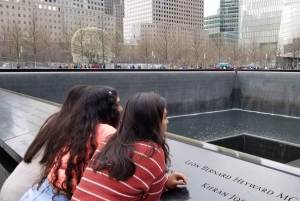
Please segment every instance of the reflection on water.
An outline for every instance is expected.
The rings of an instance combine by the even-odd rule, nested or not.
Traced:
[[[293,143],[300,144],[300,119],[265,114],[236,110],[229,111],[205,114],[201,114],[193,116],[178,117],[174,118],[169,118],[168,130],[166,131],[176,134],[203,141],[206,141],[223,137],[246,133]]]

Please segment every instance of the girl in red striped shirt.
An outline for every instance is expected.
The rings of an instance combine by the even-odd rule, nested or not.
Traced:
[[[154,201],[159,199],[163,191],[174,188],[178,185],[182,185],[186,184],[186,179],[184,175],[179,173],[174,173],[169,176],[166,175],[166,166],[170,163],[169,152],[169,148],[165,139],[165,133],[168,123],[165,99],[154,93],[137,93],[131,97],[127,103],[119,129],[116,134],[108,137],[101,143],[88,167],[86,169],[81,180],[74,193],[72,199],[74,201],[82,200],[83,201],[98,201],[102,200],[127,201],[127,200],[134,201]]]

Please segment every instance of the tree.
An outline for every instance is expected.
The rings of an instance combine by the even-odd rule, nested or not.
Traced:
[[[238,66],[239,62],[239,60],[241,53],[241,49],[239,45],[240,44],[235,43],[234,44],[230,44],[228,45],[229,47],[229,55],[231,59],[232,63],[233,68],[234,67]]]
[[[219,34],[219,35],[212,39],[212,44],[214,48],[214,50],[217,60],[217,64],[221,63],[222,61],[222,59],[224,55],[225,50],[224,45],[225,47],[223,39],[221,34]]]
[[[70,59],[71,58],[69,58],[72,53],[71,42],[73,35],[73,30],[65,26],[64,25],[62,31],[62,35],[59,39],[59,43],[60,47],[66,55],[67,57],[67,63],[69,63]]]
[[[245,43],[245,40],[240,46],[240,51],[239,64],[245,66],[249,65],[248,64],[247,61],[248,63],[248,54],[247,47]]]
[[[108,37],[105,31],[101,29],[93,27],[85,27],[87,28],[82,28],[76,31],[73,37],[72,38],[71,43],[72,55],[74,59],[74,62],[79,63],[93,63],[97,62],[100,57],[103,61],[103,65],[105,62],[109,61],[111,57],[111,53],[110,48],[108,45],[107,41],[104,40],[108,38]]]
[[[123,39],[122,35],[120,31],[116,30],[114,34],[112,35],[111,44],[111,50],[114,55],[114,62],[118,61],[121,56],[122,53],[124,48],[123,47],[123,43],[122,45]]]
[[[9,38],[12,46],[12,51],[15,55],[17,59],[17,64],[19,65],[20,56],[21,50],[21,46],[22,46],[24,42],[23,33],[20,27],[17,23],[8,23],[7,27],[6,28],[7,33],[9,34]]]
[[[44,56],[46,62],[50,62],[48,64],[48,67],[51,67],[51,59],[53,55],[53,54],[57,48],[57,46],[53,39],[51,30],[45,28],[41,30],[42,35],[41,36],[42,48],[43,48],[42,52]]]
[[[266,66],[270,66],[272,62],[276,60],[276,53],[277,45],[273,44],[267,44],[262,47],[262,56],[264,59],[266,63]]]
[[[172,35],[170,31],[170,27],[167,27],[163,25],[164,26],[159,27],[157,30],[155,45],[156,52],[158,52],[158,53],[165,63],[165,64],[169,63],[169,61],[171,54],[173,46],[172,41]]]
[[[3,47],[2,51],[4,54],[5,52],[7,56],[8,55],[10,66],[11,69],[12,67],[12,61],[13,47],[12,38],[9,31],[9,25],[4,26],[1,30],[0,39],[1,43],[1,47]]]
[[[139,50],[140,55],[143,60],[143,62],[147,64],[147,67],[149,62],[152,56],[153,46],[151,40],[152,39],[148,36],[148,32],[144,33],[146,34],[141,35],[141,37],[138,48]]]
[[[290,43],[284,46],[284,52],[286,53],[290,53],[293,59],[293,63],[294,65],[292,66],[297,67],[298,67],[298,63],[300,50],[300,38],[293,38]]]
[[[259,57],[260,52],[260,48],[259,43],[256,43],[258,42],[254,39],[255,40],[252,40],[248,46],[248,51],[249,57],[251,61],[254,65],[256,65],[258,60],[260,60],[260,55]]]
[[[283,59],[282,54],[284,53],[283,50],[283,46],[281,41],[279,41],[277,45],[276,60],[276,66],[277,68],[281,68],[283,64]]]
[[[98,55],[100,60],[102,60],[102,64],[105,65],[106,62],[110,61],[112,55],[111,54],[110,43],[110,39],[107,33],[103,30],[99,29],[97,32],[97,38],[100,43],[99,44],[100,49],[101,53],[101,54]]]
[[[32,15],[30,23],[25,33],[25,43],[26,49],[30,50],[33,53],[34,57],[35,69],[36,67],[37,55],[42,49],[41,39],[43,34],[42,30],[38,24],[37,25],[36,11],[33,11],[33,15]]]
[[[180,32],[178,31],[173,31],[172,37],[171,38],[173,39],[171,45],[172,49],[171,47],[172,55],[174,56],[173,60],[176,65],[181,67],[182,66],[187,65],[186,60],[186,58],[188,51],[187,43],[186,38],[184,35],[180,34]]]
[[[75,62],[77,63],[81,63],[82,66],[86,61],[84,59],[85,54],[86,56],[85,49],[85,33],[84,29],[79,29],[76,33],[75,31],[74,38],[76,34],[76,42],[72,43],[71,41],[71,46],[72,54],[76,54],[78,58],[75,59],[73,55],[73,57]]]
[[[205,54],[204,50],[205,46],[204,47],[205,42],[202,36],[200,31],[196,30],[193,32],[193,36],[190,44],[191,48],[191,54],[193,58],[194,64],[197,68],[199,66],[199,62],[200,64],[202,57],[204,60],[204,54]],[[204,62],[203,60],[203,64],[204,66]]]

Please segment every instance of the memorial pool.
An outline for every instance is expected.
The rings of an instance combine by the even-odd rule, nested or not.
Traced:
[[[241,110],[229,110],[227,111],[223,111],[182,116],[174,117],[169,117],[168,132],[203,141],[208,141],[229,136],[238,135],[244,133],[255,135],[262,137],[288,142],[296,144],[300,144],[300,118],[267,114]]]

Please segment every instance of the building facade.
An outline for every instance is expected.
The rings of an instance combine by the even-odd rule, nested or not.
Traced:
[[[105,0],[104,4],[104,8],[105,14],[112,15],[114,16],[115,20],[116,30],[118,30],[123,36],[123,26],[124,8],[124,1],[122,0]]]
[[[294,3],[286,5],[283,9],[278,40],[278,45],[280,52],[277,53],[285,57],[298,58],[300,57],[300,2],[296,2],[298,3]]]
[[[116,4],[113,5],[113,16],[115,17],[115,21],[116,31],[117,29],[122,36],[123,38],[123,26],[124,10],[124,5],[123,1],[120,1],[120,3]]]
[[[293,3],[299,2],[299,0],[263,0],[265,1],[257,0],[240,0],[241,7],[240,20],[240,34],[239,38],[241,43],[250,43],[255,42],[261,44],[266,44],[270,43],[277,44],[278,42],[281,25],[283,14],[284,7]]]
[[[209,31],[209,35],[212,39],[216,38],[220,39],[225,43],[237,43],[238,41],[239,29],[239,0],[220,0],[220,9],[218,10],[218,14],[209,16],[204,18],[204,29]]]
[[[26,48],[26,41],[34,29],[47,33],[47,37],[51,39],[50,42],[60,44],[59,46],[64,43],[70,42],[72,36],[77,29],[84,27],[97,27],[109,32],[115,32],[115,19],[113,15],[105,14],[104,7],[104,0],[78,0],[74,1],[70,0],[9,0],[6,1],[0,1],[0,42],[4,40],[3,36],[6,29],[20,30],[19,39],[9,39],[12,40],[20,40],[18,41],[10,42],[19,46],[13,49],[14,53],[12,58],[16,59],[17,52],[21,52],[20,45],[23,46],[23,55],[29,55],[28,60],[34,60],[30,55],[34,53],[31,47]],[[55,60],[62,61],[64,60],[65,55],[59,51],[55,51],[57,56],[53,56]],[[2,49],[0,46],[0,52],[8,52]],[[66,52],[67,51],[62,50],[62,52]]]
[[[203,29],[203,0],[196,0],[198,1],[191,0],[126,0],[125,3],[124,30],[124,40],[126,44],[133,43],[140,38],[141,34],[142,24],[152,24],[162,24],[170,26],[178,25],[186,28],[191,27],[198,28],[199,30]],[[156,25],[151,28],[155,29]]]
[[[36,23],[51,31],[56,39],[58,37],[62,34],[63,27],[71,28],[92,26],[102,28],[107,31],[114,31],[115,27],[115,21],[113,16],[104,13],[104,5],[102,0],[96,2],[83,0],[75,2],[70,0],[46,0],[42,1],[32,0],[9,0],[9,1],[0,1],[0,31],[6,24],[18,24],[23,29],[30,26],[36,19]]]
[[[298,36],[300,31],[299,26],[299,15],[300,13],[299,0],[241,0],[240,27],[239,43],[254,47],[256,47],[258,56],[264,58],[270,66],[281,67],[296,67],[294,60],[300,56],[295,52],[300,52],[300,46]],[[296,48],[294,44],[299,44]]]

